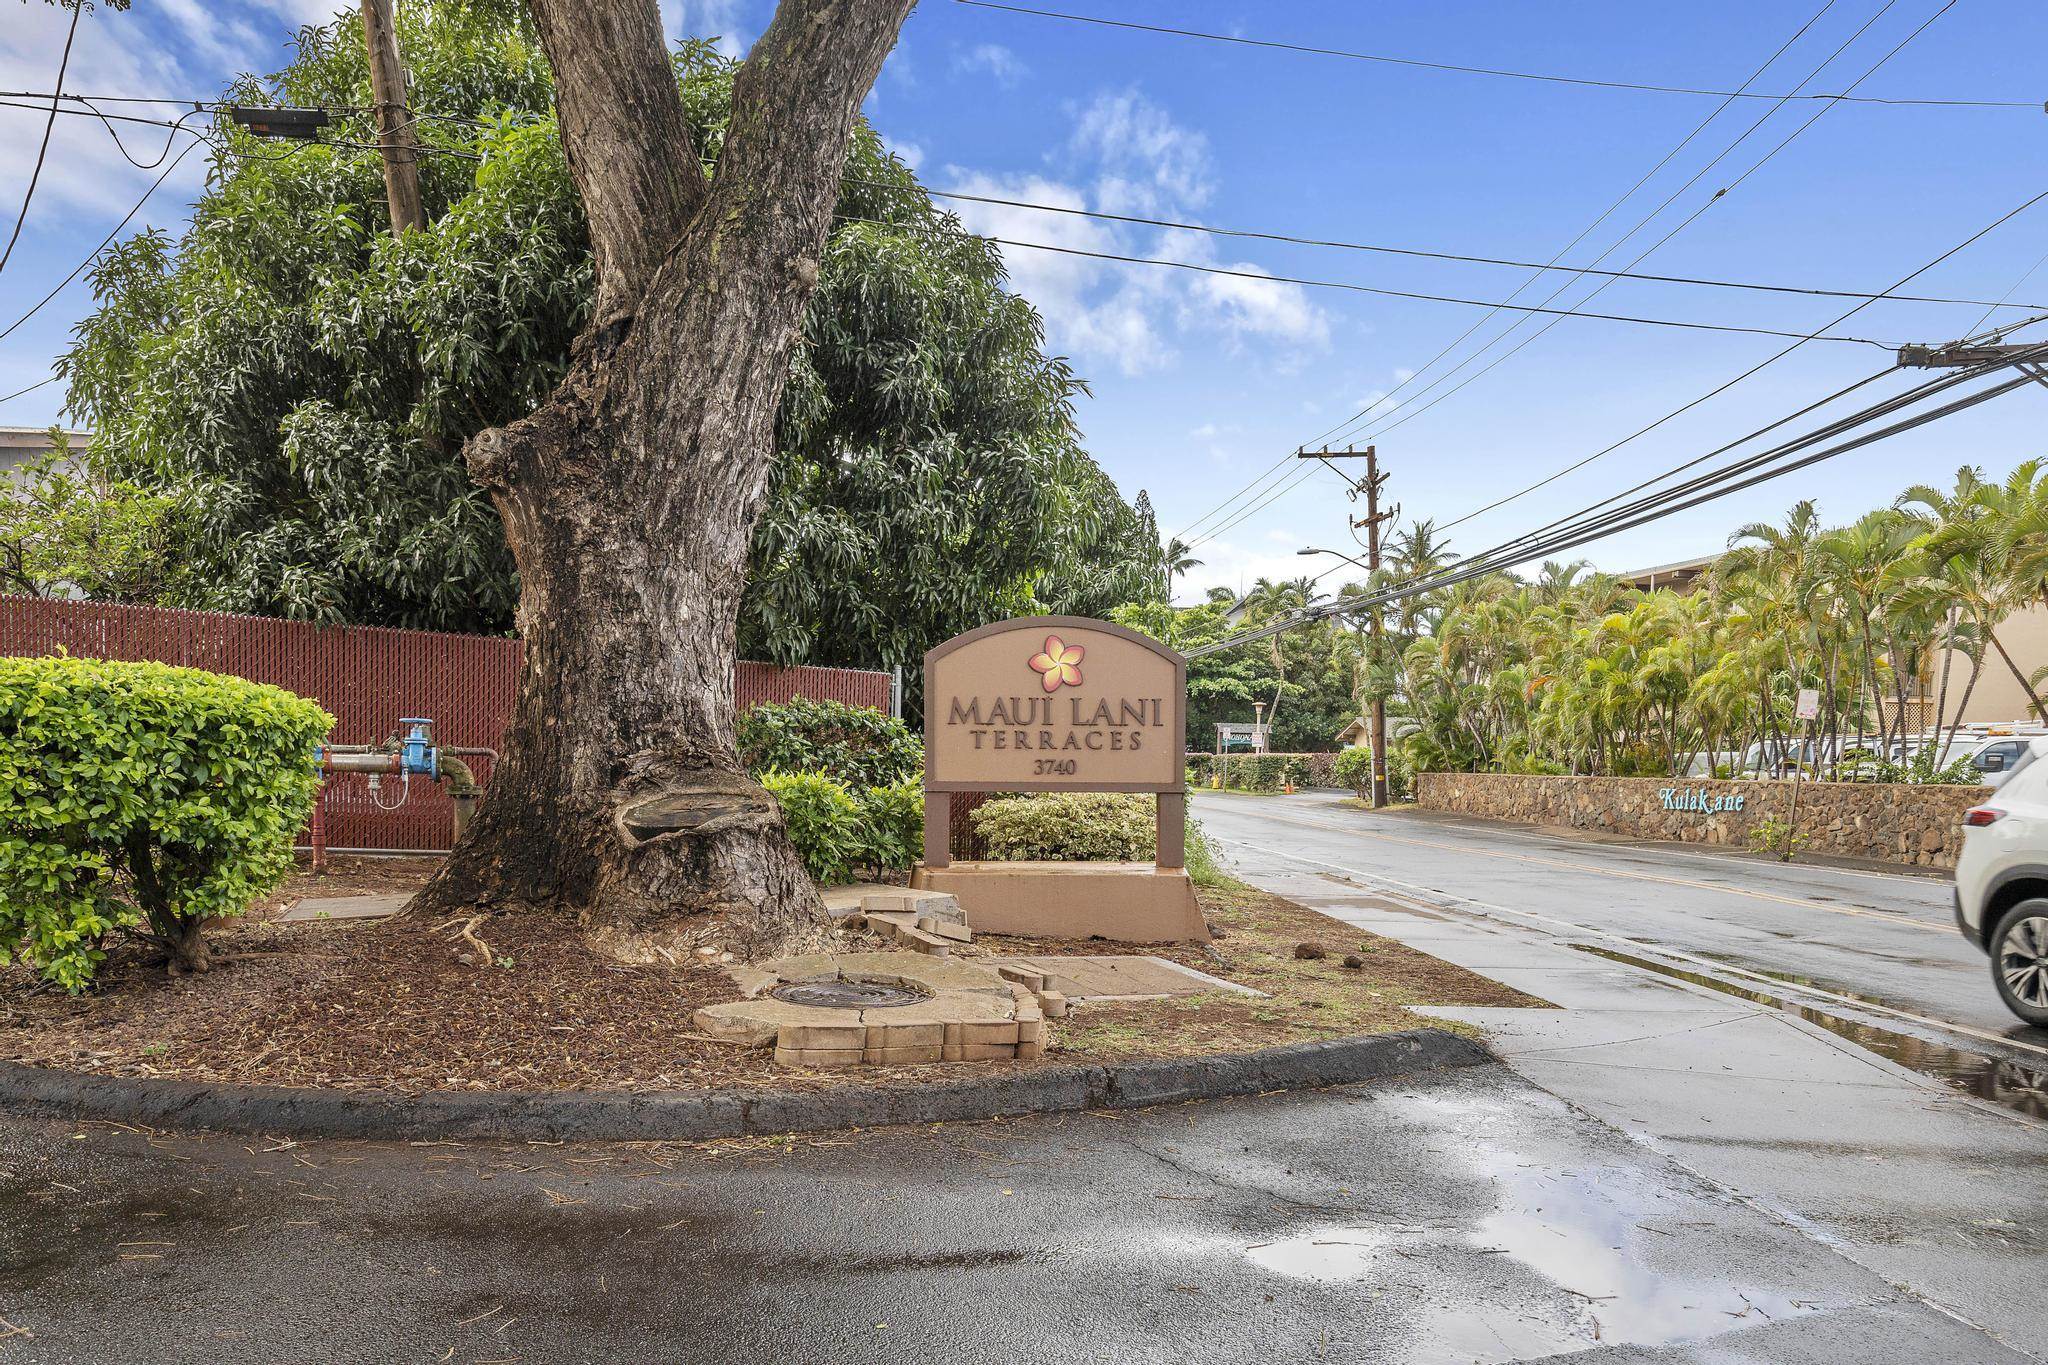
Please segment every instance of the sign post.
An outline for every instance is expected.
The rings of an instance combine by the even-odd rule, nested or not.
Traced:
[[[1813,747],[1816,721],[1819,711],[1819,689],[1805,688],[1797,692],[1795,712],[1796,718],[1807,722],[1805,744],[1794,751],[1794,762],[1791,776],[1793,784],[1789,806],[1785,847],[1780,861],[1790,862],[1794,856],[1800,778],[1806,748]],[[1818,774],[1818,755],[1816,750],[1815,765]]]
[[[1002,621],[967,632],[934,648],[925,656],[925,858],[913,884],[957,896],[973,928],[988,932],[1105,938],[1152,942],[1208,938],[1185,868],[1185,659],[1168,647],[1127,628],[1088,618],[1047,616]],[[950,805],[953,792],[1071,792],[1152,793],[1156,798],[1156,855],[1151,863],[952,862]]]

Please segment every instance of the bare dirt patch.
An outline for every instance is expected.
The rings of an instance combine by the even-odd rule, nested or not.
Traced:
[[[947,1063],[810,1072],[775,1066],[768,1050],[737,1048],[693,1033],[690,1016],[697,1007],[740,998],[732,981],[716,965],[627,966],[589,950],[575,925],[534,915],[494,915],[475,928],[486,954],[460,936],[461,926],[413,919],[279,923],[276,916],[296,897],[415,890],[434,869],[431,861],[342,860],[326,880],[301,877],[243,917],[215,928],[215,970],[174,981],[143,947],[123,946],[112,953],[94,992],[76,999],[42,986],[18,965],[0,966],[0,1059],[104,1074],[396,1091],[593,1089],[782,1088],[909,1084],[989,1073],[989,1063]],[[1470,972],[1262,892],[1231,888],[1200,892],[1206,915],[1226,935],[1214,945],[1144,949],[1267,993],[1264,1000],[1220,992],[1166,1001],[1087,1006],[1048,1027],[1048,1047],[1040,1061],[998,1064],[1007,1069],[1148,1056],[1183,1056],[1410,1028],[1434,1022],[1409,1011],[1411,1005],[1534,1005],[1542,1003]],[[985,937],[959,957],[1129,952],[1121,943]],[[1329,956],[1298,961],[1292,949],[1304,941],[1321,942]],[[1340,965],[1347,953],[1362,959],[1362,971]]]

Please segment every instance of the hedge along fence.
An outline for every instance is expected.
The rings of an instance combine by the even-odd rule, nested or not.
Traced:
[[[16,955],[74,993],[88,985],[111,935],[124,932],[155,940],[170,953],[173,972],[209,965],[201,930],[206,918],[236,915],[283,880],[292,867],[292,838],[310,812],[317,779],[314,754],[334,719],[314,702],[246,680],[145,662],[110,662],[60,658],[0,658],[0,954]]]
[[[1675,781],[1664,779],[1430,772],[1417,775],[1418,804],[1426,808],[1512,821],[1572,827],[1654,840],[1745,846],[1758,826],[1768,820],[1781,827],[1792,815],[1792,783],[1785,781]],[[1982,786],[1800,782],[1796,828],[1803,852],[1873,859],[1914,866],[1952,868],[1961,847],[1961,814],[1989,794]]]
[[[1189,753],[1186,757],[1189,779],[1193,785],[1206,786],[1219,771],[1223,774],[1223,786],[1230,789],[1259,792],[1278,792],[1288,782],[1296,788],[1343,788],[1347,785],[1338,779],[1335,772],[1336,753],[1272,754],[1227,754]]]
[[[361,626],[330,626],[232,614],[0,596],[0,656],[67,655],[84,658],[162,662],[268,683],[317,701],[336,717],[331,743],[376,743],[394,730],[401,716],[432,717],[440,743],[456,747],[499,747],[516,703],[522,648],[519,639]],[[331,779],[324,795],[329,847],[438,851],[448,848],[453,818],[448,796],[439,783],[413,782],[405,806],[380,811],[360,775]],[[803,697],[889,711],[893,677],[883,671],[739,663],[734,698],[739,709]],[[492,768],[488,757],[468,760],[486,785]]]

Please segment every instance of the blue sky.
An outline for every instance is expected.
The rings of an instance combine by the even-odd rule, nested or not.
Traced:
[[[1222,226],[1528,260],[1549,260],[1715,109],[1715,99],[1502,80],[1128,32],[924,0],[868,103],[869,116],[934,188]],[[1435,390],[1425,386],[1517,318],[1498,315],[1442,363],[1384,399],[1484,311],[1009,248],[1014,283],[1045,313],[1052,349],[1071,357],[1094,391],[1080,410],[1089,448],[1129,495],[1147,488],[1168,534],[1190,526],[1296,446],[1379,401],[1374,435],[1405,514],[1449,521],[1587,455],[1738,374],[1786,344],[1771,338],[1566,319],[1455,394],[1417,412],[1543,324],[1528,321]],[[1820,106],[1788,103],[1603,262],[1617,268],[1741,178],[1638,268],[1665,273],[1866,291],[1884,288],[2048,186],[2047,7],[2030,0],[1962,0],[1857,88],[1866,95],[2032,100],[2033,110],[1834,105],[1776,156],[1754,165]],[[1711,89],[1734,88],[1808,20],[1823,0],[1649,6],[1612,0],[1250,4],[1223,0],[1049,0],[1045,8],[1442,62]],[[1777,517],[1799,496],[1843,520],[1970,461],[1998,474],[2047,450],[2048,391],[2024,391],[1927,428],[1576,552],[1618,571],[1714,551],[1741,521]],[[280,66],[292,28],[330,12],[330,0],[137,0],[128,14],[97,10],[82,21],[69,89],[211,96],[233,72]],[[1453,548],[1471,552],[1563,515],[1784,414],[1888,363],[1870,346],[1814,343],[1639,441],[1452,531]],[[1237,240],[971,204],[960,209],[973,228],[1022,241],[1478,299],[1505,299],[1528,272]],[[148,185],[86,120],[66,119],[15,258],[0,281],[1,326],[66,274]],[[1297,548],[1347,545],[1343,487],[1315,472],[1247,518],[1204,521],[1190,590],[1314,568]],[[1942,6],[1938,0],[1836,0],[1752,88],[1839,92]],[[1602,311],[1806,332],[1847,309],[1849,302],[1620,281],[1586,306]],[[1913,282],[1912,291],[1991,300],[2007,294],[2048,250],[2046,203]],[[1590,263],[1771,109],[1737,100],[1565,259]],[[64,11],[29,2],[0,25],[0,89],[47,89],[63,38]],[[41,379],[90,299],[77,284],[0,345],[0,394]],[[1982,308],[1879,302],[1840,330],[1887,343],[1942,340],[1973,329]],[[740,49],[766,24],[768,0],[672,0],[663,7],[670,34],[720,34]],[[30,111],[0,109],[0,207],[17,207],[42,121]],[[201,178],[197,153],[136,220],[175,227]],[[0,407],[0,424],[54,421],[62,396],[54,385]],[[2011,296],[2048,302],[2048,265]],[[1536,304],[1568,277],[1553,274],[1520,298]],[[1867,22],[1870,27],[1817,75],[1808,75]]]

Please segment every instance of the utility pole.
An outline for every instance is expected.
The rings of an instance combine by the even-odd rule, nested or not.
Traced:
[[[1362,493],[1367,502],[1367,516],[1349,519],[1354,536],[1360,527],[1367,529],[1367,569],[1376,574],[1381,564],[1381,527],[1399,514],[1398,505],[1382,513],[1379,504],[1379,494],[1388,476],[1379,469],[1375,444],[1361,452],[1353,448],[1342,450],[1298,451],[1297,458],[1315,458],[1345,478],[1354,500]],[[1377,810],[1389,805],[1387,770],[1387,746],[1385,700],[1376,690],[1371,706],[1371,806]],[[1370,611],[1369,630],[1371,641],[1370,657],[1375,665],[1380,664],[1384,646],[1383,609],[1376,604]],[[1367,462],[1365,479],[1353,481],[1331,461],[1342,458],[1362,458]]]
[[[400,59],[392,0],[360,0],[368,57],[379,149],[383,165],[393,237],[402,237],[405,231],[425,227],[418,175],[418,145],[408,107],[404,72]]]

